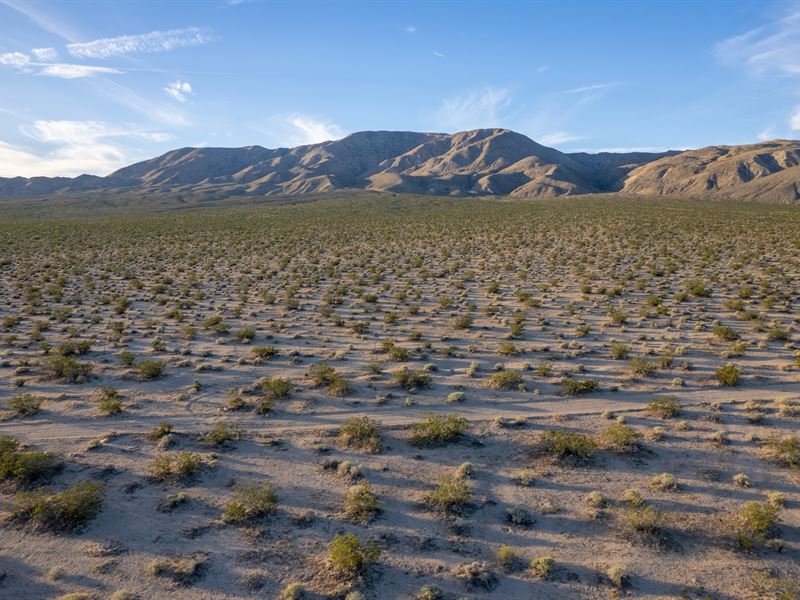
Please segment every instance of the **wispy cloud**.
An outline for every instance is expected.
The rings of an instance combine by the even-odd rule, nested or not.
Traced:
[[[800,11],[770,22],[766,25],[752,29],[740,35],[728,38],[718,43],[714,49],[714,53],[722,62],[733,65],[740,65],[757,74],[763,74],[772,72],[793,75],[800,75]]]
[[[11,52],[0,54],[0,65],[15,68],[22,68],[27,66],[31,62],[30,57],[23,53],[19,52]]]
[[[406,26],[404,29],[405,32],[411,34],[416,33],[417,29],[415,26],[409,25],[410,26]]]
[[[444,54],[437,51],[433,51],[433,56],[434,56],[438,58],[445,58],[445,56]]]
[[[31,53],[36,60],[40,62],[46,62],[50,63],[55,62],[59,60],[59,56],[57,51],[53,48],[36,48],[31,50]]]
[[[169,96],[180,102],[185,102],[190,95],[193,95],[193,91],[190,83],[183,81],[177,80],[165,86],[164,90]]]
[[[548,146],[556,146],[562,144],[564,144],[582,139],[582,136],[576,136],[563,131],[556,131],[558,132],[549,133],[538,136],[534,138],[538,143]]]
[[[462,95],[443,100],[436,114],[438,122],[445,128],[459,130],[500,126],[503,111],[509,107],[511,102],[511,97],[508,89],[485,86],[477,90],[474,90]]]
[[[79,39],[77,32],[70,26],[54,18],[47,11],[39,9],[35,3],[16,0],[0,0],[0,3],[20,13],[29,19],[40,28],[61,38],[71,42]]]
[[[102,74],[122,74],[120,70],[108,67],[73,64],[39,64],[40,69],[38,75],[68,79],[72,79],[92,77]]]
[[[134,35],[126,35],[99,39],[88,42],[67,44],[67,49],[73,56],[82,58],[101,59],[137,53],[153,53],[164,52],[184,47],[198,46],[214,41],[216,37],[207,29],[192,27],[186,28],[158,31]]]
[[[790,116],[789,122],[790,128],[794,131],[800,130],[800,107],[797,107],[794,113]]]
[[[294,128],[294,132],[290,134],[288,140],[290,145],[294,146],[317,143],[325,141],[340,139],[346,135],[344,131],[335,123],[298,114],[293,114],[286,118],[286,123]]]
[[[34,141],[45,146],[39,151],[0,141],[0,176],[74,176],[85,173],[105,175],[131,162],[134,157],[119,145],[119,140],[130,137],[163,142],[169,139],[168,134],[126,126],[117,126],[99,121],[53,121],[39,120],[28,126],[21,127],[22,132]]]

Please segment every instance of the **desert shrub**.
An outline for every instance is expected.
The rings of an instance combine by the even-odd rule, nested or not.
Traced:
[[[44,364],[44,372],[46,376],[70,383],[79,383],[84,381],[90,374],[93,368],[92,363],[83,363],[70,356],[65,356],[57,354],[48,357]]]
[[[640,504],[632,504],[624,508],[620,515],[620,523],[624,531],[630,534],[636,534],[655,535],[659,533],[662,527],[663,516],[654,506],[642,503]]]
[[[278,354],[278,350],[273,346],[256,346],[251,348],[251,353],[255,355],[256,359],[263,360],[274,358]]]
[[[236,340],[243,343],[248,343],[252,341],[256,335],[256,330],[253,328],[245,328],[234,331],[233,335]]]
[[[681,413],[681,405],[674,396],[659,396],[652,399],[645,409],[651,415],[662,419],[666,419],[674,417]]]
[[[228,331],[229,327],[224,321],[222,317],[218,315],[214,315],[206,318],[202,321],[201,325],[204,329],[212,331],[216,333],[224,333]]]
[[[523,507],[519,506],[515,506],[508,509],[506,517],[508,521],[514,525],[525,527],[531,526],[535,523],[535,519],[529,511]]]
[[[627,321],[627,316],[623,312],[616,308],[612,308],[609,312],[609,316],[612,323],[616,325],[624,325]]]
[[[341,426],[338,438],[340,443],[345,447],[373,453],[381,451],[382,443],[380,432],[381,423],[366,416],[349,417]]]
[[[583,434],[559,430],[547,430],[540,435],[540,442],[544,450],[561,458],[572,457],[582,459],[587,459],[592,456],[596,447],[596,443],[589,437]]]
[[[552,573],[555,568],[555,561],[552,557],[546,556],[541,556],[532,560],[530,564],[530,569],[533,575],[539,578],[544,579],[548,578]]]
[[[485,563],[475,561],[459,565],[453,570],[453,575],[457,578],[461,580],[469,586],[489,590],[493,589],[497,585],[498,581],[497,575],[491,571]]]
[[[43,399],[32,394],[18,394],[9,399],[8,404],[8,409],[14,414],[18,416],[29,416],[38,413],[43,402]]]
[[[118,353],[117,357],[120,363],[121,364],[127,367],[133,367],[136,360],[136,355],[132,352],[128,350],[124,350]]]
[[[469,427],[467,420],[456,413],[444,415],[429,414],[423,421],[415,423],[411,425],[411,442],[416,445],[421,446],[438,446],[454,440],[463,434]]]
[[[240,522],[249,521],[267,516],[274,510],[277,504],[277,496],[271,485],[265,482],[257,482],[253,481],[237,485],[234,490],[233,497],[224,507],[223,520],[231,522]]]
[[[157,441],[173,432],[173,425],[165,421],[163,421],[146,435],[147,439],[151,441]]]
[[[728,326],[720,326],[713,327],[712,333],[715,336],[725,341],[729,341],[730,342],[738,340],[741,336],[734,329]]]
[[[230,441],[235,441],[240,439],[241,433],[236,426],[232,426],[224,421],[219,421],[207,432],[201,436],[200,441],[205,444],[216,446],[222,446]]]
[[[446,513],[457,513],[462,510],[471,497],[471,493],[469,485],[463,478],[458,477],[451,473],[447,473],[442,475],[435,489],[426,495],[426,501],[431,507]]]
[[[417,593],[414,600],[444,600],[444,594],[441,589],[437,586],[433,585],[423,585]]]
[[[463,316],[458,316],[453,319],[452,324],[455,329],[467,330],[471,328],[473,324],[473,318],[467,315],[461,315]]]
[[[351,325],[351,330],[356,334],[362,335],[368,332],[369,328],[369,322],[365,321],[354,321]]]
[[[377,496],[366,481],[362,480],[348,488],[345,494],[344,505],[344,513],[347,518],[353,521],[363,523],[369,522],[378,511],[381,505]]]
[[[375,543],[363,544],[352,532],[341,535],[337,535],[331,543],[329,550],[329,559],[332,566],[339,574],[347,576],[354,576],[366,571],[370,564],[378,559],[380,554],[379,549]]]
[[[499,343],[497,350],[498,354],[505,356],[513,356],[519,353],[519,349],[512,343],[507,341],[503,341]]]
[[[122,405],[118,390],[114,388],[100,388],[101,399],[98,405],[98,409],[102,415],[107,416],[122,413]]]
[[[18,483],[28,484],[42,478],[53,470],[57,463],[56,456],[52,453],[28,450],[21,450],[19,441],[8,436],[0,435],[0,480],[12,480]]]
[[[599,386],[598,382],[594,380],[578,380],[571,378],[565,378],[562,382],[562,387],[565,393],[569,395],[578,395],[591,392],[597,390]]]
[[[91,351],[92,342],[88,340],[75,341],[73,340],[69,340],[59,344],[54,350],[55,353],[65,356],[83,355]]]
[[[600,437],[601,442],[604,447],[618,452],[629,453],[635,452],[639,450],[639,441],[643,435],[631,427],[622,423],[617,422],[601,432]]]
[[[298,583],[289,583],[283,590],[281,594],[281,600],[301,600],[305,597],[305,593],[302,584]]]
[[[653,375],[657,368],[657,363],[638,357],[631,359],[629,367],[632,374],[644,377],[648,377]]]
[[[767,339],[774,341],[788,341],[790,338],[790,334],[786,329],[780,328],[771,328],[767,333]]]
[[[800,439],[795,436],[788,435],[783,437],[771,436],[766,439],[762,448],[763,455],[769,459],[791,468],[800,468]]]
[[[197,578],[202,576],[207,566],[207,558],[203,555],[198,554],[183,558],[161,558],[152,560],[146,565],[144,570],[145,574],[155,577],[163,577],[168,578],[182,585],[187,585]]]
[[[775,529],[779,521],[780,507],[767,502],[761,503],[754,501],[749,501],[731,519],[731,525],[741,547],[749,550],[759,541],[763,541],[771,531]]]
[[[502,544],[496,549],[495,557],[498,563],[503,567],[507,568],[513,566],[519,559],[512,547],[504,544]]]
[[[263,392],[273,399],[283,398],[287,398],[290,396],[292,387],[291,382],[285,379],[277,377],[265,378],[261,380],[261,387]]]
[[[515,370],[502,370],[491,375],[488,379],[488,385],[492,388],[502,390],[506,390],[513,389],[520,385],[523,381],[521,374]]]
[[[103,503],[103,487],[99,484],[87,481],[80,481],[64,491],[52,494],[42,489],[31,492],[19,492],[14,499],[10,516],[11,522],[34,529],[58,533],[74,530],[86,524],[101,511]]]
[[[144,360],[138,363],[137,368],[140,376],[146,380],[152,380],[160,378],[164,374],[166,366],[165,361],[154,359],[147,359],[149,360]]]
[[[716,370],[716,376],[719,382],[724,386],[734,386],[738,383],[741,373],[741,369],[733,364],[728,364],[717,369]]]
[[[628,357],[628,348],[627,344],[620,342],[611,342],[611,356],[616,360],[620,360],[624,359]]]
[[[187,451],[183,451],[175,455],[162,454],[155,457],[152,468],[153,477],[158,480],[181,480],[189,478],[199,471],[203,464],[203,460],[200,455]]]
[[[414,389],[427,387],[431,382],[433,378],[422,371],[409,369],[406,367],[393,372],[393,378],[396,384],[407,390],[414,390]]]
[[[652,490],[665,492],[668,491],[675,491],[678,487],[678,482],[674,475],[667,473],[662,473],[652,477],[649,482],[648,485]]]
[[[329,366],[326,362],[322,361],[312,366],[309,371],[309,375],[315,384],[319,386],[324,385],[333,396],[344,396],[350,389],[350,385],[348,381],[332,367]]]
[[[410,354],[408,350],[396,345],[392,340],[385,340],[382,345],[384,351],[389,355],[389,359],[398,362],[404,362],[409,360]]]

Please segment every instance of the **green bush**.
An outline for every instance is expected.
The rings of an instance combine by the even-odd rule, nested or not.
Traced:
[[[341,535],[337,535],[331,543],[329,550],[329,559],[332,566],[341,576],[355,576],[366,571],[370,564],[379,558],[380,551],[376,544],[372,543],[365,545],[352,532]]]
[[[86,524],[101,511],[103,503],[103,487],[99,484],[87,481],[81,481],[62,492],[51,494],[42,489],[31,492],[20,492],[14,498],[10,517],[12,522],[19,525],[56,533],[72,531]]]
[[[488,385],[492,388],[502,390],[514,389],[522,383],[524,382],[521,375],[518,371],[512,370],[502,370],[491,375],[488,379]]]
[[[120,363],[121,364],[127,367],[132,367],[135,363],[136,359],[136,355],[132,352],[128,350],[124,350],[119,352],[117,356]]]
[[[544,450],[561,458],[574,457],[572,458],[587,459],[592,457],[597,444],[589,437],[583,434],[559,430],[547,430],[542,433],[540,439],[541,444]]]
[[[722,367],[719,367],[716,371],[716,376],[719,382],[724,386],[734,386],[738,383],[741,373],[741,369],[733,364],[730,363]]]
[[[435,489],[426,496],[426,502],[432,507],[443,512],[450,513],[459,513],[470,499],[472,495],[468,484],[466,480],[451,473],[445,473],[440,479]]]
[[[628,357],[628,348],[627,344],[620,342],[611,342],[611,354],[612,358],[616,360],[620,360],[624,359]]]
[[[681,413],[681,405],[674,396],[659,396],[652,399],[650,403],[647,405],[646,410],[650,415],[663,419],[673,418]]]
[[[411,425],[411,441],[414,445],[421,446],[439,446],[456,439],[464,433],[469,427],[467,420],[456,413],[448,415],[443,415],[429,414],[423,421],[415,423]]]
[[[8,409],[14,414],[18,416],[29,416],[38,413],[43,402],[42,398],[29,394],[20,394],[12,397],[8,402]]]
[[[206,433],[200,437],[201,442],[208,445],[218,446],[222,446],[230,441],[235,441],[240,439],[241,433],[236,426],[229,425],[224,421],[219,421]]]
[[[166,367],[165,362],[161,360],[151,359],[142,361],[136,366],[141,377],[146,380],[152,380],[160,378],[164,374]]]
[[[317,386],[325,385],[330,393],[335,396],[343,396],[350,391],[351,386],[347,380],[332,367],[329,366],[326,362],[322,361],[312,366],[309,371],[310,376]]]
[[[12,480],[17,483],[28,484],[42,478],[54,470],[57,460],[55,455],[47,452],[20,450],[20,444],[16,439],[0,434],[0,480]]]
[[[638,534],[655,535],[659,533],[662,527],[663,515],[654,506],[642,503],[629,505],[623,509],[620,515],[620,523],[624,531],[630,534]]]
[[[712,333],[717,337],[721,339],[729,342],[738,340],[741,336],[733,328],[726,326],[717,326],[713,328]]]
[[[278,355],[278,350],[273,346],[256,346],[251,349],[251,353],[255,355],[258,360],[264,360],[273,358]]]
[[[599,386],[598,382],[594,380],[577,380],[573,378],[565,378],[562,382],[562,387],[565,393],[569,395],[578,395],[591,392],[597,390]]]
[[[347,448],[356,449],[367,452],[376,453],[381,450],[382,444],[380,429],[381,426],[379,421],[373,420],[366,416],[355,416],[349,418],[343,422],[338,437],[340,444]]]
[[[263,392],[273,399],[283,398],[287,398],[290,396],[292,387],[291,382],[285,379],[276,377],[274,378],[266,378],[261,381],[261,387]]]
[[[176,455],[164,454],[156,456],[153,463],[152,472],[154,478],[161,481],[170,480],[181,480],[186,479],[194,475],[203,466],[203,460],[200,455],[187,451],[182,451]]]
[[[604,447],[618,452],[627,453],[635,452],[639,450],[639,441],[643,435],[631,427],[622,423],[615,423],[600,433],[600,439]]]
[[[118,390],[111,388],[102,388],[100,391],[102,396],[98,406],[98,408],[102,415],[107,416],[122,413],[122,405]]]
[[[44,365],[44,371],[47,376],[70,383],[80,383],[86,380],[93,368],[92,363],[82,363],[70,356],[64,356],[58,354],[49,356]]]
[[[407,390],[414,390],[414,389],[427,387],[432,381],[431,377],[423,372],[409,369],[406,367],[393,372],[393,378],[396,384]]]
[[[235,487],[233,497],[225,506],[223,520],[231,522],[237,522],[250,521],[267,516],[277,507],[277,496],[270,484],[263,482],[246,482]]]
[[[631,359],[629,368],[632,374],[645,377],[653,376],[657,368],[657,363],[641,358],[637,357],[632,359]]]
[[[766,439],[763,446],[763,452],[766,458],[774,461],[791,468],[800,468],[800,439],[795,436],[788,435],[783,437],[771,436]]]
[[[750,549],[759,541],[763,541],[771,531],[775,529],[779,521],[780,507],[768,502],[760,503],[755,501],[751,501],[746,503],[732,519],[732,525],[740,546],[746,549]]]
[[[347,489],[344,502],[344,512],[346,517],[354,522],[365,523],[370,521],[380,508],[381,504],[369,485],[366,481],[362,480]]]

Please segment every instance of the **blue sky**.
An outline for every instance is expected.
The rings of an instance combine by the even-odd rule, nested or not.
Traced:
[[[755,1],[589,2],[262,2],[210,0],[203,2],[31,2],[0,0],[0,176],[106,174],[121,166],[183,146],[290,146],[340,137],[354,131],[383,129],[451,132],[481,127],[508,127],[564,151],[683,148],[797,137],[800,130],[800,3]]]

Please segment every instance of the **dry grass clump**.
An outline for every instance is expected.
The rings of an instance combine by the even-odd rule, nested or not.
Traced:
[[[681,410],[681,405],[674,396],[659,396],[652,399],[646,408],[649,415],[663,419],[673,418],[680,414]]]
[[[145,574],[154,577],[158,577],[167,578],[182,585],[188,585],[192,583],[203,576],[208,566],[208,559],[206,555],[202,554],[196,554],[183,558],[160,558],[152,560],[146,565],[144,570]]]
[[[795,469],[800,468],[800,439],[796,436],[788,435],[781,437],[772,435],[765,440],[762,448],[762,452],[765,458],[778,463],[784,466]]]
[[[453,569],[453,575],[458,579],[462,580],[467,586],[475,588],[481,588],[487,590],[492,590],[498,585],[498,578],[496,574],[489,569],[488,565],[482,562],[476,561],[459,565]]]

